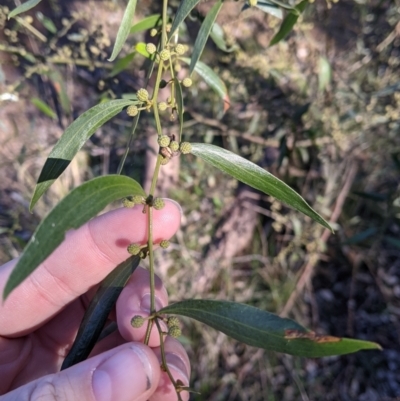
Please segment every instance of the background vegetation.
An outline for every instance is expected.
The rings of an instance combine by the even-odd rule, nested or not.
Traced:
[[[355,337],[380,343],[385,350],[317,360],[295,358],[253,349],[199,324],[186,321],[183,340],[193,362],[192,386],[202,394],[193,396],[193,400],[389,400],[400,396],[400,320],[400,184],[400,1],[341,0],[335,4],[318,0],[307,8],[304,16],[286,41],[267,48],[280,20],[252,9],[240,13],[241,3],[227,2],[218,21],[230,52],[223,52],[210,40],[203,58],[226,82],[232,103],[225,115],[220,100],[199,78],[187,93],[184,138],[216,143],[241,154],[273,172],[302,194],[318,212],[335,223],[336,235],[332,235],[307,218],[227,178],[193,157],[184,159],[181,166],[172,163],[158,190],[181,202],[186,216],[171,250],[158,255],[158,274],[165,279],[172,300],[192,297],[236,300],[295,318],[300,323],[322,334]],[[115,171],[124,152],[130,122],[122,114],[97,132],[31,215],[28,211],[29,199],[46,156],[67,125],[82,112],[104,98],[135,92],[144,83],[143,57],[134,54],[132,65],[118,73],[107,60],[123,12],[122,1],[91,1],[83,2],[50,0],[17,20],[5,21],[5,7],[15,8],[14,2],[7,0],[0,10],[0,171],[0,263],[18,255],[39,221],[68,191],[88,178]],[[152,158],[154,125],[150,118],[142,120],[124,171],[146,184]],[[194,17],[180,40],[192,44],[200,24]],[[141,2],[139,11],[144,17],[159,11],[158,2]],[[130,46],[143,39],[144,32],[130,36]],[[212,4],[204,2],[197,9],[203,16]],[[171,122],[170,129],[173,133],[177,126]]]

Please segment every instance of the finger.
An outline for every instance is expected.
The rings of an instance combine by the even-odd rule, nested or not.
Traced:
[[[122,292],[117,302],[116,307],[117,320],[119,331],[123,338],[127,341],[138,341],[143,342],[148,325],[147,321],[139,328],[133,328],[131,324],[132,317],[139,315],[145,318],[150,315],[150,287],[149,283],[150,275],[148,271],[140,268],[134,274]],[[160,309],[168,304],[168,297],[167,292],[160,279],[156,275],[155,280],[155,296],[156,310]],[[153,325],[149,341],[149,346],[154,347],[159,346],[160,339],[157,327]],[[167,330],[166,325],[160,322],[164,331]]]
[[[0,335],[8,335],[26,330],[42,323],[53,315],[74,299],[102,280],[114,267],[129,256],[126,250],[127,245],[131,243],[145,243],[147,239],[147,215],[142,213],[143,208],[138,206],[132,209],[118,209],[107,213],[92,220],[78,229],[67,233],[65,241],[18,287],[13,291],[4,303],[0,305]],[[163,239],[167,239],[174,235],[180,225],[180,209],[174,201],[166,201],[163,210],[153,210],[153,234],[154,242],[159,242]],[[0,293],[2,293],[4,286],[11,271],[16,262],[14,261],[0,268]]]
[[[143,344],[135,343],[128,343],[78,364],[59,373],[48,375],[27,384],[3,396],[2,401],[34,400],[53,401],[143,401],[147,400],[155,390],[159,382],[160,374],[159,362],[151,349]]]
[[[189,387],[190,369],[190,364],[188,356],[184,348],[179,341],[168,336],[165,340],[164,346],[166,361],[170,372],[175,381],[181,383],[183,387]],[[176,394],[176,390],[166,372],[161,371],[161,375],[159,384],[156,390],[150,398],[149,401],[176,401],[177,397]],[[180,394],[183,401],[189,400],[189,392],[185,391],[181,391]],[[154,351],[160,362],[162,361],[160,348],[156,348]]]

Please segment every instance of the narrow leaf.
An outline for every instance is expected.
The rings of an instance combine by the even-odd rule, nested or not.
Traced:
[[[374,227],[370,228],[358,233],[344,241],[343,244],[348,245],[352,245],[360,243],[375,235],[379,232],[378,228]]]
[[[378,343],[328,336],[321,336],[309,331],[297,323],[251,306],[227,301],[205,300],[187,300],[170,305],[160,310],[158,314],[173,314],[185,316],[195,319],[212,327],[243,343],[268,350],[306,357],[320,357],[347,354],[367,349],[381,349]]]
[[[43,15],[43,13],[37,11],[36,16],[38,19],[48,31],[54,34],[58,33],[57,32],[57,28],[52,20]]]
[[[151,55],[147,52],[146,48],[146,44],[144,42],[140,42],[135,45],[135,49],[138,53],[147,58],[150,58]]]
[[[20,5],[11,11],[10,11],[8,15],[8,19],[12,18],[18,15],[31,9],[41,2],[41,0],[30,0]]]
[[[179,137],[178,142],[182,141],[181,140],[183,125],[183,115],[184,111],[183,100],[181,84],[177,78],[174,79],[175,91],[175,96],[177,104],[177,110],[179,121]]]
[[[175,17],[168,36],[168,40],[170,40],[175,33],[178,28],[188,15],[193,8],[198,4],[200,0],[182,0],[176,12]]]
[[[31,99],[31,103],[39,110],[43,113],[49,117],[53,119],[57,119],[57,115],[49,105],[41,100],[41,99],[35,97]]]
[[[230,47],[226,44],[224,31],[218,23],[214,23],[210,33],[210,37],[218,48],[223,51],[229,53],[239,49],[238,45],[234,45]]]
[[[272,39],[269,46],[272,46],[280,41],[286,37],[290,32],[293,28],[297,21],[300,15],[304,10],[307,4],[308,4],[308,0],[304,0],[298,4],[295,8],[296,12],[293,11],[289,13],[283,21],[279,30]]]
[[[321,56],[319,60],[318,70],[318,76],[319,90],[322,92],[327,88],[331,81],[332,72],[331,70],[331,66],[329,62],[326,57]]]
[[[67,167],[72,159],[94,132],[107,121],[121,111],[125,106],[135,103],[128,99],[124,100],[118,99],[99,104],[88,110],[79,117],[68,127],[52,150],[45,163],[42,169],[30,203],[30,211],[34,206],[43,194],[61,174]]]
[[[221,98],[224,102],[224,113],[230,106],[230,100],[227,89],[223,81],[219,77],[212,69],[202,62],[198,61],[194,69],[203,79]],[[190,59],[183,57],[179,59],[189,65],[190,65]]]
[[[189,73],[192,74],[197,62],[200,58],[214,23],[223,4],[223,0],[218,0],[207,14],[202,24],[197,36],[194,46],[193,50],[190,64],[189,69]]]
[[[126,8],[124,14],[121,24],[118,31],[112,54],[108,61],[113,61],[117,57],[121,50],[130,32],[136,7],[137,0],[129,0]]]
[[[259,1],[256,6],[256,7],[262,11],[271,15],[279,19],[282,19],[283,17],[283,13],[281,8],[276,5],[272,4],[268,2],[263,2]]]
[[[117,266],[101,283],[95,295],[92,299],[86,311],[81,323],[75,340],[68,354],[64,360],[60,370],[66,369],[86,359],[89,355],[98,340],[104,326],[110,313],[127,281],[139,264],[140,260],[140,256],[133,256],[128,259]]]
[[[74,189],[54,207],[45,219],[44,218],[32,236],[13,271],[10,276],[4,290],[3,299],[30,274],[60,245],[64,238],[67,230],[79,227],[96,215],[110,203],[118,199],[124,198],[129,195],[141,195],[145,196],[145,193],[140,185],[134,180],[125,176],[110,175],[96,178],[89,181]]]
[[[117,60],[117,61],[114,65],[110,73],[109,72],[109,77],[113,77],[117,75],[121,72],[128,68],[128,67],[132,61],[136,53],[135,51],[127,55]]]
[[[162,23],[161,17],[159,14],[155,14],[145,18],[141,20],[141,21],[134,25],[132,27],[130,30],[130,34],[136,33],[141,31],[148,30],[156,26],[160,25],[161,21]]]
[[[267,194],[272,196],[308,216],[330,230],[333,230],[330,226],[318,213],[314,211],[302,197],[286,184],[262,168],[238,155],[219,147],[213,145],[200,143],[192,143],[192,153],[213,166],[242,182]]]

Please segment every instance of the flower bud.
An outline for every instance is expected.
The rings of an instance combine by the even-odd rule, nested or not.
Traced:
[[[173,326],[169,328],[168,333],[171,337],[176,338],[180,337],[182,333],[180,328],[177,326]]]
[[[127,114],[132,117],[136,116],[138,113],[138,109],[136,105],[130,105],[127,109]]]
[[[167,49],[165,49],[160,52],[160,56],[161,60],[165,61],[169,60],[170,56],[170,51]]]
[[[162,240],[160,243],[160,247],[164,249],[168,248],[170,244],[171,243],[167,240]]]
[[[158,138],[158,142],[159,146],[163,148],[168,146],[169,145],[171,141],[169,137],[170,136],[164,135],[160,135]]]
[[[183,78],[182,85],[186,87],[190,87],[192,84],[192,79],[190,78],[185,78],[184,80]]]
[[[179,143],[176,141],[171,141],[169,145],[169,147],[171,150],[171,151],[175,152],[179,150]]]
[[[180,150],[182,154],[187,154],[191,153],[192,147],[192,145],[190,143],[186,142],[182,142],[180,145]]]
[[[132,327],[137,328],[138,328],[142,327],[145,321],[145,320],[142,316],[138,315],[136,315],[131,319],[131,323]]]
[[[146,89],[142,88],[137,91],[137,97],[139,101],[146,102],[148,100],[149,96],[148,91]]]
[[[146,46],[146,51],[151,55],[155,53],[157,49],[155,45],[152,43],[147,43]]]
[[[183,55],[184,54],[186,49],[185,50],[185,46],[181,44],[177,44],[175,48],[175,52],[179,55]]]
[[[153,207],[157,210],[161,210],[165,205],[165,203],[163,199],[161,198],[155,198],[153,201]]]
[[[138,244],[131,244],[127,247],[127,251],[132,255],[137,255],[139,254],[141,250],[141,246]]]

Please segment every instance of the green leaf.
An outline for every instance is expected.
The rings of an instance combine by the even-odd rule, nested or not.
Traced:
[[[282,10],[279,6],[272,4],[268,2],[261,2],[259,1],[256,6],[256,8],[260,9],[260,10],[273,16],[279,19],[281,19],[283,18],[283,14]]]
[[[177,110],[179,121],[179,137],[178,142],[182,141],[181,140],[183,125],[183,115],[184,111],[183,100],[181,84],[177,78],[174,78],[175,90],[175,96],[177,104]]]
[[[113,61],[117,57],[121,50],[130,32],[136,7],[137,0],[129,0],[129,1],[125,10],[123,18],[118,31],[112,54],[108,61]]]
[[[299,10],[297,10],[297,7],[299,6],[294,6],[294,7],[290,5],[279,0],[270,0],[267,2],[269,2],[275,5],[284,8],[282,9],[290,10],[294,11],[295,14],[300,14]]]
[[[18,15],[31,9],[41,2],[41,0],[30,0],[20,5],[11,11],[10,11],[8,15],[8,19],[12,18]]]
[[[218,0],[207,14],[197,35],[193,50],[190,64],[189,69],[189,73],[192,74],[197,62],[200,58],[215,21],[221,8],[223,4],[223,0]]]
[[[360,243],[375,235],[379,232],[378,228],[374,227],[370,228],[356,234],[343,242],[343,244],[350,245],[352,245]]]
[[[198,61],[194,69],[203,79],[221,98],[224,102],[224,112],[230,107],[230,101],[227,89],[223,81],[219,77],[212,69],[202,62]],[[183,57],[179,59],[189,65],[191,64],[190,58]]]
[[[243,343],[268,350],[306,357],[320,357],[347,354],[367,349],[381,349],[378,343],[328,336],[319,336],[307,330],[296,322],[247,305],[227,301],[205,300],[187,300],[170,305],[157,312],[161,315],[166,314],[173,314],[180,315],[195,319],[212,327]]]
[[[126,106],[135,103],[128,99],[124,100],[118,99],[99,104],[88,110],[75,120],[66,130],[53,148],[44,165],[41,172],[30,203],[30,211],[34,206],[43,194],[61,174],[67,167],[72,159],[94,132],[107,121],[117,114]]]
[[[321,56],[319,59],[318,74],[319,90],[322,92],[327,88],[331,81],[331,74],[332,76],[331,66],[329,62],[326,57]]]
[[[211,30],[210,35],[211,38],[217,47],[221,50],[228,53],[232,52],[240,48],[236,45],[229,47],[226,44],[224,31],[218,23],[214,23]]]
[[[308,4],[308,0],[304,0],[298,4],[295,8],[296,12],[293,11],[289,13],[283,21],[279,30],[272,39],[269,45],[270,46],[274,45],[286,37],[290,32],[296,23],[300,15],[304,10],[307,4]]]
[[[58,96],[62,109],[68,117],[71,113],[71,108],[72,110],[71,104],[69,99],[65,82],[65,77],[56,69],[51,69],[47,74],[52,82]]]
[[[135,56],[136,52],[132,52],[125,56],[117,60],[117,61],[114,65],[109,75],[110,78],[115,76],[126,69],[130,64]]]
[[[140,256],[133,256],[128,259],[117,266],[102,282],[87,308],[81,323],[75,340],[68,354],[64,360],[60,370],[66,369],[86,359],[89,355],[98,340],[104,326],[108,318],[111,311],[127,281],[139,264],[140,260]]]
[[[134,25],[132,27],[130,30],[130,34],[136,33],[141,31],[148,30],[156,26],[160,25],[161,21],[162,23],[161,17],[159,14],[155,14],[145,18],[141,20],[141,21]]]
[[[397,237],[388,236],[384,236],[384,239],[390,244],[399,249],[400,249],[400,239],[396,238]]]
[[[43,113],[49,117],[53,119],[57,119],[57,115],[49,105],[41,100],[41,99],[35,97],[30,100],[32,104],[36,107]]]
[[[36,15],[37,18],[50,33],[56,34],[57,32],[57,28],[51,19],[50,19],[43,15],[43,13],[39,12],[37,12]]]
[[[66,231],[78,228],[90,219],[95,216],[110,203],[116,200],[131,195],[140,195],[145,196],[145,193],[141,186],[134,180],[125,176],[111,175],[96,178],[89,181],[74,189],[54,207],[45,219],[44,218],[32,236],[18,262],[11,274],[6,284],[3,294],[4,299],[56,249],[64,239]]]
[[[182,0],[176,12],[174,20],[172,24],[171,29],[168,36],[168,40],[170,40],[180,25],[185,19],[193,8],[198,4],[200,0]]]
[[[192,143],[192,153],[213,166],[242,182],[267,194],[272,196],[308,216],[322,225],[332,231],[330,226],[318,213],[314,211],[302,197],[286,184],[262,168],[247,160],[231,152],[219,147],[213,145],[200,143]]]
[[[146,48],[146,44],[142,42],[140,42],[135,45],[135,49],[138,53],[147,58],[150,58],[150,54],[147,52]]]

